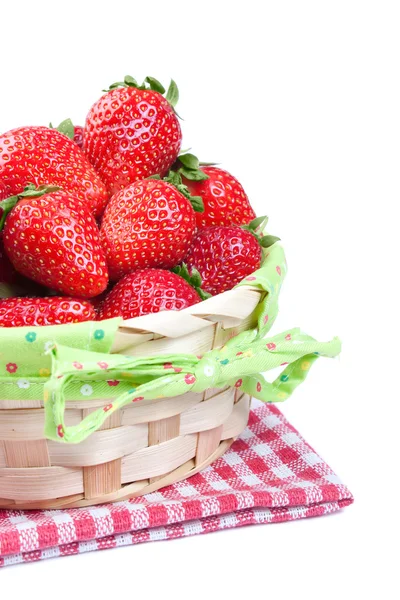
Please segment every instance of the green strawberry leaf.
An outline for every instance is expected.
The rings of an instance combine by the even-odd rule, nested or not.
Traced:
[[[211,294],[207,292],[201,288],[202,280],[199,272],[194,268],[191,269],[190,274],[186,263],[181,263],[183,264],[177,266],[170,270],[173,272],[181,277],[194,288],[202,300],[205,300],[211,297]]]
[[[183,184],[182,183],[178,185],[174,184],[178,191],[189,200],[195,212],[199,212],[200,213],[204,212],[204,203],[202,197],[198,196],[192,196],[189,191],[187,187]]]
[[[120,87],[132,87],[141,90],[150,90],[155,91],[165,96],[166,100],[168,101],[177,117],[181,118],[176,111],[175,107],[179,99],[179,93],[178,88],[174,80],[171,79],[167,92],[164,87],[156,78],[148,76],[145,79],[142,85],[139,85],[136,80],[131,75],[126,75],[123,82],[115,82],[110,85],[108,89],[103,89],[102,92],[108,92]]]
[[[56,186],[50,186],[42,185],[37,188],[33,183],[29,183],[20,194],[15,195],[0,201],[0,231],[2,231],[6,219],[8,215],[15,206],[20,199],[24,198],[35,197],[39,197],[47,193],[58,191],[60,188]]]
[[[67,119],[63,121],[62,121],[57,128],[57,130],[65,135],[70,139],[73,140],[74,138],[74,134],[75,128],[71,119]]]
[[[248,225],[242,225],[241,229],[245,230],[251,233],[257,240],[262,248],[267,248],[280,241],[279,237],[267,234],[265,236],[263,233],[268,222],[268,217],[263,216],[253,219]]]
[[[193,181],[204,181],[210,178],[209,177],[206,173],[205,173],[199,169],[197,170],[188,169],[184,167],[180,167],[178,170],[180,174],[181,174],[187,179]]]
[[[187,186],[183,186],[181,177],[179,173],[174,171],[170,170],[166,178],[163,179],[170,183],[176,187],[181,186],[185,187]]]
[[[181,277],[186,281],[189,282],[190,278],[190,276],[186,263],[182,263],[182,264],[177,266],[172,269],[173,272]]]
[[[198,196],[193,196],[189,195],[188,199],[189,199],[195,212],[203,213],[204,211],[204,203],[202,197]]]
[[[267,235],[260,238],[259,237],[260,244],[263,248],[267,248],[273,245],[274,244],[278,241],[280,241],[280,238],[276,236],[271,235]]]
[[[138,83],[137,82],[132,76],[128,75],[127,74],[124,78],[124,84],[127,86],[134,87],[138,87]],[[118,84],[119,83],[115,84],[111,84],[116,87],[122,84]]]
[[[115,82],[110,85],[108,89],[104,89],[101,91],[106,92],[108,92],[119,87],[127,87],[128,84],[125,84],[125,82]]]
[[[180,154],[178,159],[181,164],[188,169],[193,170],[197,170],[199,167],[199,162],[198,158],[194,155],[190,153],[185,153],[187,154]]]
[[[210,293],[205,291],[201,288],[196,288],[196,290],[200,297],[202,301],[206,300],[211,297],[212,297],[212,293],[211,295]]]
[[[249,223],[249,227],[250,229],[255,231],[256,230],[260,227],[261,224],[265,224],[263,225],[266,226],[268,222],[268,217],[264,216],[260,216],[262,217],[257,217],[254,219]]]
[[[6,199],[5,199],[0,202],[0,231],[2,231],[6,219],[8,215],[17,203],[19,199],[19,196],[12,196]]]
[[[145,82],[149,84],[151,90],[159,92],[160,94],[164,94],[166,90],[165,89],[163,85],[156,79],[152,77],[145,77]]]
[[[201,287],[202,281],[200,274],[195,268],[192,268],[191,275],[191,280],[194,287]]]
[[[175,107],[178,102],[179,98],[179,91],[177,86],[174,80],[171,79],[171,81],[165,97],[172,107],[175,108]]]
[[[153,175],[146,178],[146,179],[161,180],[166,182],[174,186],[183,196],[189,200],[195,212],[204,212],[204,206],[203,199],[199,196],[191,196],[188,187],[182,183],[182,179],[180,173],[175,171],[170,170],[167,176],[163,178],[159,175]]]
[[[206,180],[210,177],[200,169],[200,163],[198,158],[193,154],[186,151],[180,153],[172,168],[173,171],[177,171],[187,179],[193,181],[202,181]]]

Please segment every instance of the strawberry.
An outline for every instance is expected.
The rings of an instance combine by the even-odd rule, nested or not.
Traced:
[[[101,320],[118,316],[128,319],[142,315],[167,310],[180,310],[199,302],[201,298],[197,291],[186,281],[178,275],[169,271],[160,269],[144,269],[127,274],[117,283],[98,308],[97,319]]]
[[[36,296],[44,296],[50,293],[47,289],[18,273],[12,264],[7,255],[4,248],[2,231],[0,233],[0,298],[9,298],[19,296],[29,297]]]
[[[3,212],[0,222],[0,230],[4,222],[3,240],[6,252],[17,271],[29,278],[47,287],[68,295],[90,298],[99,294],[107,287],[108,276],[104,253],[101,247],[98,228],[95,219],[85,203],[68,193],[52,188],[37,189],[29,185],[22,194],[0,202]]]
[[[236,226],[218,226],[201,229],[196,235],[185,259],[189,272],[194,268],[199,272],[202,280],[202,288],[213,295],[229,290],[253,272],[260,268],[262,256],[262,247],[268,247],[280,239],[273,236],[259,237],[254,233],[263,218],[254,220],[247,229]]]
[[[74,298],[53,296],[55,297],[31,298],[11,298],[0,300],[0,327],[39,326],[81,322],[82,321],[95,320],[95,310],[89,301]]]
[[[9,195],[21,193],[27,184],[31,182],[37,185],[52,185],[57,186],[70,193],[87,204],[97,217],[102,214],[108,199],[108,195],[104,185],[84,154],[73,141],[59,131],[45,127],[22,127],[0,135],[0,177]]]
[[[10,194],[8,194],[5,186],[1,180],[0,183],[0,201],[6,198]]]
[[[92,107],[86,119],[84,135],[84,149],[90,161],[99,173],[111,194],[116,193],[134,182],[156,174],[165,174],[176,159],[180,148],[182,136],[178,119],[173,107],[179,98],[176,84],[172,81],[165,98],[161,95],[165,92],[164,87],[154,78],[147,77],[143,85],[139,86],[132,77],[126,76],[124,82],[115,83]]]
[[[195,216],[198,228],[229,224],[243,225],[247,224],[255,218],[255,214],[251,206],[248,198],[242,186],[237,179],[226,171],[211,164],[201,163],[194,154],[187,153],[179,156],[172,168],[183,176],[183,180],[191,194],[202,197],[204,205],[204,212]]]
[[[195,213],[190,201],[183,193],[190,197],[185,187],[178,184],[179,189],[167,181],[149,179],[136,182],[116,194],[110,199],[103,217],[100,233],[105,252],[111,280],[116,280],[135,269],[151,268],[155,267],[170,268],[178,264],[186,255],[195,232],[196,222]],[[195,202],[202,199],[191,198],[196,209],[202,209]]]
[[[77,125],[75,126],[74,127],[74,134],[73,139],[76,144],[81,148],[83,147],[84,129],[82,126]]]

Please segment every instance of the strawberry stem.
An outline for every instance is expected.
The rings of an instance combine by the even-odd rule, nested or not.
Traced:
[[[130,75],[125,75],[124,81],[111,84],[108,89],[101,90],[107,92],[120,87],[132,87],[141,90],[150,90],[155,91],[165,96],[165,98],[169,103],[176,113],[175,107],[179,99],[179,91],[177,85],[174,80],[171,80],[167,91],[164,87],[156,78],[148,76],[146,77],[141,85]]]
[[[8,215],[18,202],[20,200],[24,198],[39,197],[45,194],[60,190],[60,188],[56,186],[41,185],[37,189],[35,185],[30,183],[25,187],[23,192],[5,199],[0,202],[0,231],[3,229],[5,221]]]
[[[200,169],[200,166],[209,166],[217,164],[213,163],[200,162],[198,158],[193,154],[189,152],[181,152],[178,157],[173,166],[172,165],[172,170],[183,175],[187,179],[193,181],[205,181],[210,177]]]
[[[264,235],[264,231],[266,226],[268,222],[268,216],[262,216],[254,219],[247,225],[242,225],[241,227],[242,229],[250,232],[257,240],[262,248],[267,248],[271,246],[278,241],[280,241],[279,237],[267,234],[268,235]]]
[[[182,178],[180,173],[170,170],[167,176],[162,179],[159,175],[154,175],[147,178],[149,179],[162,180],[174,186],[183,196],[189,200],[195,212],[199,212],[200,213],[204,212],[204,206],[203,199],[199,196],[193,196],[191,195],[187,186],[182,183]]]
[[[68,118],[61,122],[58,126],[59,127],[53,127],[52,123],[49,123],[49,128],[54,129],[65,135],[70,139],[73,140],[74,138],[75,127],[74,126],[72,120]]]
[[[178,275],[184,279],[188,283],[193,287],[202,300],[205,300],[211,297],[211,294],[205,291],[201,287],[202,283],[202,279],[199,272],[193,266],[189,274],[188,266],[184,263],[180,264],[172,269],[172,272]]]

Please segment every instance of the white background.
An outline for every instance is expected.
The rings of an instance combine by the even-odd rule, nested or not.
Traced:
[[[399,412],[399,303],[393,287],[398,276],[398,227],[400,120],[399,59],[400,54],[398,2],[383,1],[211,1],[51,2],[29,2],[1,3],[1,50],[0,132],[21,125],[56,123],[68,116],[80,124],[103,87],[129,73],[139,79],[151,74],[166,83],[173,76],[182,92],[178,110],[183,117],[184,143],[204,159],[219,161],[242,182],[258,214],[269,214],[271,232],[282,237],[290,267],[281,298],[281,313],[273,331],[298,325],[321,341],[339,335],[344,341],[341,360],[320,359],[309,378],[281,410],[334,469],[355,494],[356,504],[333,516],[283,524],[252,527],[174,541],[155,543],[7,568],[0,572],[0,597],[38,596],[45,598],[115,597],[164,597],[185,598],[220,597],[321,598],[396,598],[398,593],[398,504]]]

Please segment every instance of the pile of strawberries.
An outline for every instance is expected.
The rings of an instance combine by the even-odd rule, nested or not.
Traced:
[[[0,299],[0,327],[59,324],[121,316],[126,319],[163,310],[180,310],[231,288],[261,265],[262,249],[274,243],[278,238],[262,235],[265,218],[257,219],[241,184],[229,173],[214,165],[202,163],[191,153],[181,153],[181,128],[175,108],[178,97],[177,85],[172,81],[167,91],[155,78],[147,77],[141,86],[129,75],[123,81],[113,84],[89,110],[84,128],[74,127],[68,119],[57,128],[38,126],[22,127],[0,135]]]

